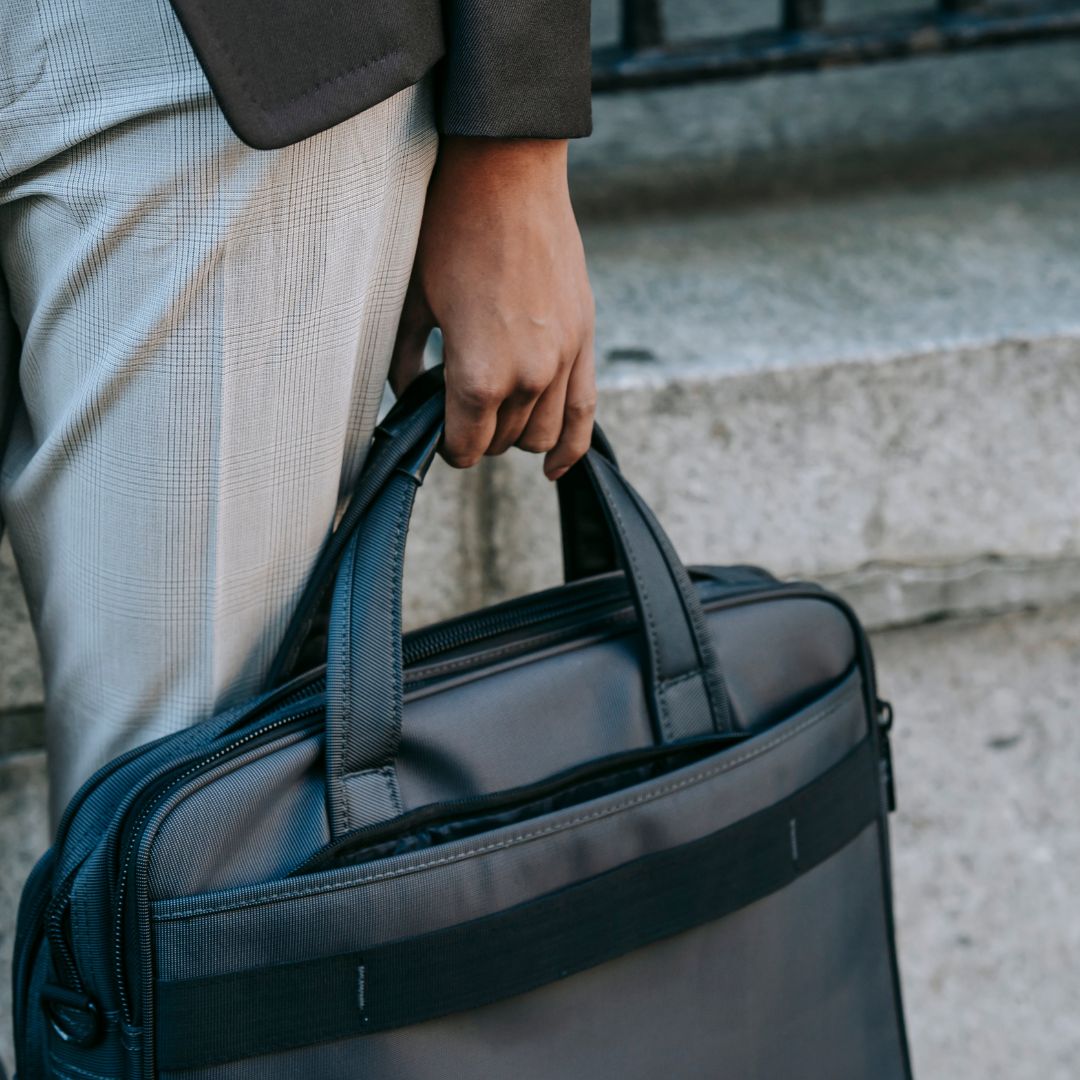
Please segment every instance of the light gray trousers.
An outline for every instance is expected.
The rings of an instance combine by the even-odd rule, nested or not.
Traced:
[[[426,186],[437,148],[428,84],[422,83],[332,130],[283,151],[249,150],[228,130],[167,0],[2,0],[0,17],[0,505],[24,584],[42,655],[53,822],[81,781],[107,760],[136,744],[179,729],[254,692],[270,662],[301,586],[363,458],[375,420],[415,247]]]

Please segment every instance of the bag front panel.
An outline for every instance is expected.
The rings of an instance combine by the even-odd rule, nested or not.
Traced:
[[[407,696],[397,770],[405,808],[513,787],[599,757],[654,742],[642,680],[642,658],[638,634],[632,625],[617,636],[581,647],[565,646],[515,661],[485,663],[483,676]],[[723,666],[737,729],[761,730],[827,690],[848,672],[855,661],[855,645],[850,624],[841,610],[824,598],[764,596],[752,602],[718,608],[706,615],[710,636]]]
[[[901,1077],[903,1065],[886,925],[880,825],[871,823],[840,851],[783,889],[734,913],[542,987],[477,1009],[390,1030],[203,1068],[175,1069],[162,1075],[200,1078],[370,1075],[415,1080],[431,1076],[658,1076],[661,1063],[672,1076],[707,1076],[722,1061],[742,1076]],[[220,893],[154,903],[155,978],[168,983],[344,954],[478,919],[722,829],[795,793],[842,759],[870,734],[860,678],[855,673],[826,697],[761,735],[705,761],[599,800],[484,835],[371,863]]]

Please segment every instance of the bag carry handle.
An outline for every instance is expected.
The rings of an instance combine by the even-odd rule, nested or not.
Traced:
[[[418,437],[442,417],[443,367],[439,365],[425,371],[405,389],[374,433],[373,441],[359,479],[344,514],[324,545],[311,572],[262,687],[264,692],[284,683],[295,673],[298,660],[320,610],[335,582],[335,573],[359,522],[376,496]]]
[[[336,576],[328,637],[326,747],[328,811],[333,838],[402,812],[394,764],[401,737],[403,681],[401,603],[405,540],[416,493],[436,453],[442,434],[442,393],[421,404],[414,414],[428,420],[427,427],[403,420],[377,469],[386,478],[358,519]],[[657,741],[666,742],[713,731],[731,731],[730,706],[697,596],[686,572],[655,517],[605,454],[593,448],[574,468],[585,474],[603,511],[612,542],[626,573],[644,641],[646,697]]]
[[[375,431],[373,443],[358,484],[339,523],[324,546],[308,578],[262,688],[265,692],[284,683],[297,672],[301,655],[333,587],[335,574],[355,527],[419,430],[425,430],[441,407],[437,399],[444,387],[443,366],[439,365],[425,371],[408,386]],[[618,569],[618,559],[602,509],[585,472],[571,469],[557,482],[566,582]],[[594,429],[592,447],[615,464],[614,452],[599,428]]]

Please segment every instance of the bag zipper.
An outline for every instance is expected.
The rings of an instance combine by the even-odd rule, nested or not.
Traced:
[[[595,608],[609,608],[614,599],[628,599],[624,580],[621,573],[571,586],[583,594],[571,597],[542,594],[531,603],[516,599],[473,616],[463,617],[410,633],[403,640],[403,664],[407,667],[420,665],[433,657],[465,647],[478,644],[492,637],[531,628],[549,621],[559,621],[576,616]]]
[[[595,611],[597,621],[615,621],[632,615],[632,605],[623,572],[617,571],[610,574],[512,600],[482,612],[411,632],[403,638],[403,664],[405,668],[420,668],[430,659],[483,643],[493,637],[551,625],[550,635],[542,644],[553,644],[560,639],[559,630],[565,630],[569,640],[586,635],[591,626],[582,624],[582,616]],[[784,587],[774,577],[755,567],[718,568],[690,568],[704,586],[700,602],[707,604],[722,595],[727,596],[743,590],[756,591],[766,587]],[[405,672],[406,686],[426,681],[431,673],[414,670]],[[530,638],[521,640],[519,652],[526,653],[536,647],[539,642]],[[481,650],[474,659],[481,664],[486,658]],[[565,595],[569,589],[581,592],[571,597]],[[469,670],[463,663],[460,670]]]
[[[65,920],[76,878],[84,863],[97,845],[93,845],[69,870],[60,884],[51,881],[51,895],[38,916],[42,926],[35,936],[45,935],[49,940],[51,952],[63,984],[70,989],[83,993],[84,987],[65,928]],[[319,690],[310,688],[318,672],[303,675],[236,710],[223,730],[211,739],[208,745],[228,735],[241,721],[248,720],[253,713],[269,709],[278,710],[310,697]],[[52,851],[61,852],[76,814],[97,788],[123,767],[140,757],[148,754],[161,740],[135,747],[102,767],[79,790],[62,817]],[[123,828],[128,809],[163,773],[159,771],[143,777],[116,809],[113,820]],[[205,755],[205,747],[190,752],[174,769]],[[105,842],[115,849],[115,834],[111,829],[106,833]],[[110,863],[116,857],[107,851],[106,858]]]
[[[113,953],[114,974],[124,1022],[132,1026],[134,1022],[123,961],[123,946],[124,930],[127,919],[125,899],[129,880],[135,876],[137,889],[145,884],[145,873],[141,873],[135,860],[143,838],[140,828],[171,793],[194,775],[265,742],[280,732],[283,737],[307,726],[313,728],[317,726],[306,722],[317,716],[321,719],[326,706],[320,695],[305,707],[254,730],[226,746],[193,762],[188,762],[168,771],[143,792],[129,810],[115,846],[124,853],[118,866],[119,875],[114,892]]]

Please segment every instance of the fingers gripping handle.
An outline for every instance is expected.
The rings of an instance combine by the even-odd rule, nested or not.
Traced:
[[[262,689],[270,690],[297,674],[302,651],[310,647],[309,639],[332,589],[336,572],[351,536],[371,502],[412,444],[442,415],[444,378],[441,364],[424,372],[410,384],[375,431],[373,445],[358,483],[336,530],[329,536],[309,577]],[[587,473],[573,468],[557,482],[568,581],[616,569],[618,562],[606,523]],[[594,429],[593,448],[614,462],[614,454],[599,428]]]

